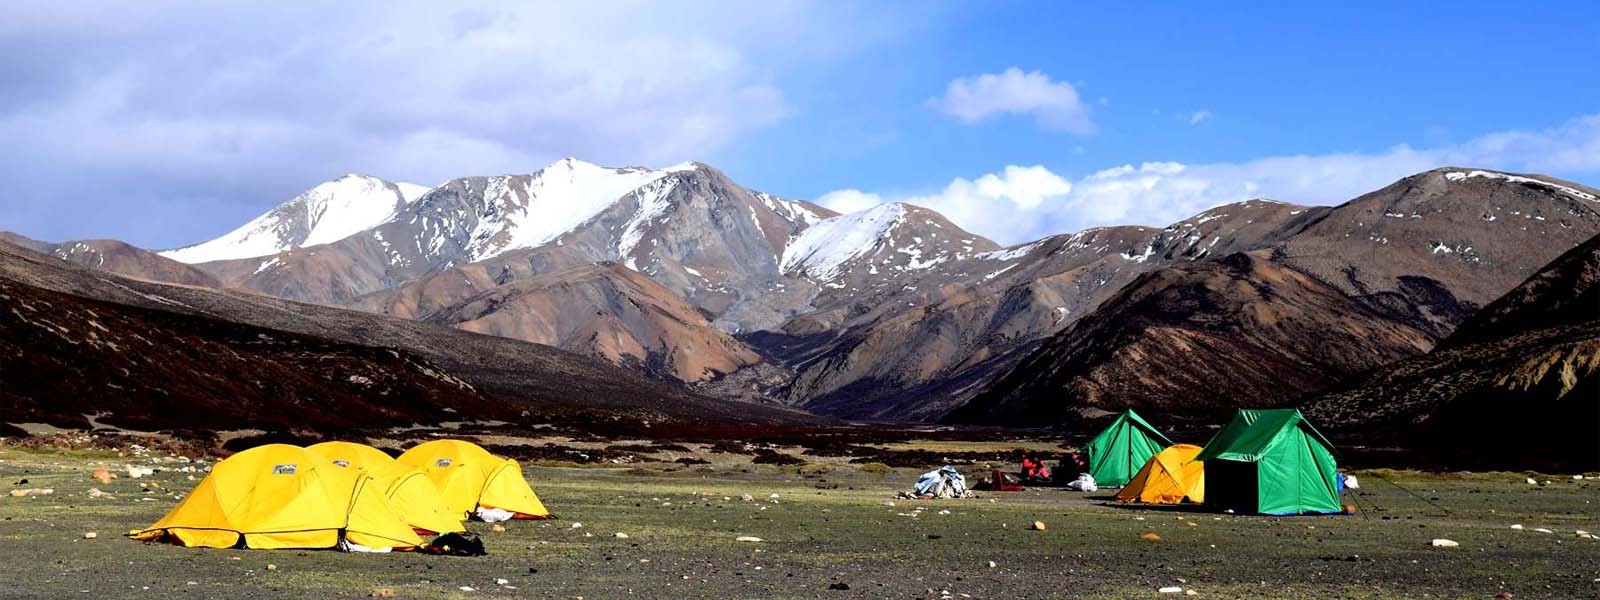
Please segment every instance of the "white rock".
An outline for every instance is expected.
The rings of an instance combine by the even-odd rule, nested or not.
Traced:
[[[1535,528],[1534,531],[1542,533],[1546,533],[1548,534],[1553,533],[1553,531],[1549,529],[1545,528]]]
[[[1170,594],[1175,593],[1181,593],[1184,591],[1182,587],[1178,586],[1172,586],[1168,587],[1164,587],[1157,589],[1158,593]]]
[[[990,569],[998,567],[996,562],[991,560],[987,564]]]
[[[615,537],[619,539],[629,539],[630,536],[627,533],[620,532],[615,533]]]
[[[736,538],[736,541],[743,542],[763,542],[762,538],[757,537],[753,536],[740,536]]]
[[[1458,547],[1459,543],[1453,540],[1439,538],[1432,540],[1431,545],[1434,547],[1449,548]]]
[[[1529,485],[1538,485],[1538,481],[1536,479],[1529,477],[1530,478],[1526,478],[1526,483]]]
[[[584,525],[580,522],[575,522],[571,524],[571,528],[575,529],[584,527],[582,526]]]
[[[1514,530],[1522,530],[1524,529],[1523,525],[1519,524],[1514,524],[1509,527]]]
[[[504,578],[497,578],[494,582],[498,585],[505,585],[509,584],[509,580]]]
[[[458,589],[465,592],[472,592],[477,590],[470,586],[460,586]]]

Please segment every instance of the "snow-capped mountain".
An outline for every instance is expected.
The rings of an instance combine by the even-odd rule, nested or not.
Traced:
[[[349,174],[337,179],[320,184],[229,233],[205,242],[159,253],[168,258],[189,264],[267,256],[297,248],[334,242],[393,219],[409,204],[422,196],[430,188],[408,183],[398,183],[358,174]]]
[[[1338,207],[1307,207],[1260,199],[1219,206],[1163,228],[1128,226],[1095,228],[1006,247],[965,231],[931,209],[892,203],[845,215],[745,188],[708,164],[686,163],[665,168],[610,168],[566,158],[530,174],[459,178],[393,204],[393,212],[330,220],[329,202],[291,202],[232,234],[243,248],[268,232],[282,251],[197,265],[224,283],[296,300],[345,306],[566,347],[696,384],[709,393],[744,398],[756,395],[847,418],[937,419],[968,401],[1050,339],[1091,315],[1111,315],[1102,304],[1153,270],[1187,269],[1170,280],[1218,284],[1231,275],[1208,264],[1243,251],[1260,255],[1264,273],[1311,278],[1347,296],[1379,324],[1392,323],[1440,337],[1474,307],[1515,284],[1554,248],[1600,230],[1600,214],[1591,189],[1541,177],[1452,168],[1420,174]],[[276,233],[294,222],[278,215],[319,215],[305,222],[375,223],[364,228],[320,226],[280,239]]]

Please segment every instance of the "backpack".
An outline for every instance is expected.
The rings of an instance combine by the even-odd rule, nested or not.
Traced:
[[[460,556],[483,556],[487,554],[483,542],[476,534],[469,532],[456,532],[438,536],[430,543],[420,548],[420,552],[437,555]]]

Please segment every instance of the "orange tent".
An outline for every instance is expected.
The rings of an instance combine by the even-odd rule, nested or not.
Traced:
[[[363,444],[341,441],[330,441],[312,445],[306,449],[326,457],[337,466],[364,470],[373,478],[398,514],[420,535],[436,535],[444,533],[465,531],[460,513],[453,513],[433,482],[423,471],[404,464],[375,447]]]
[[[449,509],[456,514],[466,515],[480,508],[509,511],[517,519],[549,519],[551,515],[527,482],[517,461],[495,456],[476,444],[458,440],[441,439],[422,443],[402,453],[398,460],[402,463],[421,469],[437,486]]]
[[[1204,463],[1193,459],[1203,450],[1200,446],[1185,444],[1175,444],[1154,455],[1116,496],[1117,500],[1123,502],[1141,502],[1159,504],[1178,504],[1186,500],[1196,503],[1204,502]]]

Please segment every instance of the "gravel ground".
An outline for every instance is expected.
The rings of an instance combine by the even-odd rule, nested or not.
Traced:
[[[162,597],[267,598],[298,596],[678,598],[1177,598],[1159,588],[1178,587],[1200,598],[1492,598],[1505,591],[1519,598],[1600,598],[1600,540],[1578,537],[1576,530],[1600,531],[1600,480],[1548,476],[1549,485],[1528,485],[1522,473],[1450,474],[1363,472],[1357,516],[1268,518],[1110,505],[1107,492],[1086,495],[1054,489],[985,494],[976,500],[892,501],[918,474],[910,468],[877,475],[840,463],[785,467],[742,464],[725,456],[706,466],[655,464],[634,468],[528,468],[529,477],[559,520],[515,523],[499,534],[476,522],[491,555],[477,558],[300,551],[204,550],[128,541],[119,534],[155,522],[202,475],[177,471],[187,463],[126,458],[102,451],[34,451],[0,447],[0,483],[10,489],[53,488],[51,496],[0,497],[0,529],[9,557],[0,563],[0,597]],[[119,478],[104,486],[88,477],[100,465],[120,474],[128,463],[166,469],[141,479]],[[1432,548],[1435,537],[1456,540],[1457,548]],[[90,498],[90,487],[115,497]],[[1044,531],[1028,530],[1035,520],[1047,525]]]

